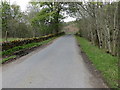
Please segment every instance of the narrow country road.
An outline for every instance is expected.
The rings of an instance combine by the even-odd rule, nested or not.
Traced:
[[[92,74],[90,72],[84,62],[81,55],[79,53],[79,49],[76,42],[75,38],[71,35],[65,35],[67,36],[63,36],[57,39],[51,44],[45,48],[23,60],[20,62],[19,63],[19,59],[14,62],[8,64],[3,66],[3,88],[105,88],[104,83],[101,83],[99,78],[97,78]]]

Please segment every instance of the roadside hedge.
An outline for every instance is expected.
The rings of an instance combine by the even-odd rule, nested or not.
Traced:
[[[61,33],[51,34],[44,36],[40,37],[28,38],[21,40],[17,40],[5,42],[2,42],[2,51],[4,51],[12,48],[17,46],[21,46],[27,44],[35,42],[40,42],[48,39],[54,37],[59,36],[64,34],[64,32],[59,32]]]

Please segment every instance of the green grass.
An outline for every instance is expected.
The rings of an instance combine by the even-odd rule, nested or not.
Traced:
[[[35,47],[46,44],[55,38],[54,36],[53,38],[40,42],[36,43],[32,43],[21,46],[17,46],[12,48],[5,51],[0,52],[0,55],[6,56],[4,55],[10,55],[16,51],[23,50],[21,49],[26,49],[30,48]]]
[[[2,55],[6,55],[6,56],[8,55],[12,55],[12,56],[6,57],[8,58],[4,58],[1,60],[0,61],[1,64],[11,59],[16,58],[16,55],[13,55],[12,54],[16,51],[18,51],[24,49],[28,49],[34,47],[41,46],[39,45],[44,45],[56,38],[57,37],[52,37],[54,38],[51,38],[47,40],[37,43],[32,43],[21,46],[18,46],[5,51],[1,52],[0,53]]]
[[[91,60],[94,65],[96,68],[96,69],[100,71],[107,83],[110,88],[117,88],[118,86],[118,58],[106,53],[102,50],[98,48],[99,47],[93,45],[88,41],[85,39],[81,37],[76,36],[76,38],[82,49],[86,54],[88,56],[89,60]]]
[[[0,60],[0,63],[3,63],[7,61],[16,57],[16,55],[14,55],[11,54],[14,53],[16,51],[18,51],[24,49],[28,49],[34,47],[41,46],[39,45],[44,45],[56,38],[57,37],[52,37],[54,38],[51,38],[47,40],[37,43],[32,43],[21,46],[18,46],[8,50],[1,52],[0,53],[0,54],[8,56],[6,55],[11,55],[13,56],[6,57],[8,58],[2,58],[4,59]]]
[[[16,58],[16,55],[15,55],[8,57],[1,60],[0,61],[1,64],[11,59]]]

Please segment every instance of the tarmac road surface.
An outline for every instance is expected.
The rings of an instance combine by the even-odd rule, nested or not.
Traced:
[[[2,84],[3,88],[105,88],[105,84],[103,82],[102,83],[100,78],[96,78],[88,69],[82,57],[79,53],[79,49],[78,47],[75,39],[74,36],[70,35],[67,35],[60,37],[53,42],[53,43],[49,45],[45,48],[32,55],[31,55],[23,60],[19,61],[21,60],[19,59],[14,62],[10,63],[7,65],[3,65],[2,78]]]

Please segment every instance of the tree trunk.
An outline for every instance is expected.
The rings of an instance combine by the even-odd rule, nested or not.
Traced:
[[[5,37],[5,41],[7,41],[8,36],[8,32],[6,31]]]

